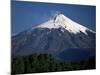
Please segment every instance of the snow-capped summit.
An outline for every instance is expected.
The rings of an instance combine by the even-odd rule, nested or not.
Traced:
[[[87,34],[86,31],[87,30],[91,31],[91,32],[95,33],[95,32],[85,27],[84,26],[77,23],[67,17],[62,14],[59,14],[57,15],[53,18],[44,23],[41,24],[35,27],[33,27],[33,29],[36,28],[50,28],[48,29],[57,28],[63,28],[67,30],[72,33],[76,33],[74,34],[82,32],[86,34]]]

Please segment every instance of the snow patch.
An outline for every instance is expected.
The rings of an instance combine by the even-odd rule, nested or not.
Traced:
[[[62,32],[64,32],[64,29],[61,29]]]
[[[47,34],[50,34],[51,32],[52,31],[48,31]]]

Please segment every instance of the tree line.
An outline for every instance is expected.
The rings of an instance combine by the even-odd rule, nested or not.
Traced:
[[[11,74],[19,74],[34,73],[49,72],[61,71],[65,71],[80,70],[91,69],[95,69],[95,58],[94,56],[88,59],[89,60],[85,60],[78,62],[69,62],[71,63],[65,62],[59,62],[56,60],[55,59],[51,54],[33,54],[31,55],[18,57],[16,58],[12,58],[11,67]]]

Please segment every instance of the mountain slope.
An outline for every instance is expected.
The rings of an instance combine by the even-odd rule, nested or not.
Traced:
[[[63,52],[68,50],[69,52],[69,49],[81,49],[81,48],[86,49],[88,48],[88,50],[85,50],[91,52],[88,55],[88,56],[92,54],[93,54],[94,51],[91,51],[91,48],[95,49],[95,32],[75,22],[68,18],[62,14],[60,14],[58,15],[52,19],[51,19],[48,21],[42,24],[36,26],[17,35],[12,37],[12,56],[17,57],[15,56],[19,56],[28,55],[34,53],[51,53],[55,55],[59,55],[60,53],[64,53]],[[82,51],[84,50],[80,50]]]

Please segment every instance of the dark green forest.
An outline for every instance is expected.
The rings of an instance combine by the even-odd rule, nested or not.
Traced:
[[[34,73],[49,72],[63,71],[67,71],[80,70],[95,69],[96,67],[95,62],[95,58],[94,56],[89,58],[90,59],[83,60],[79,62],[59,62],[53,58],[54,57],[50,54],[33,54],[31,55],[18,57],[16,58],[12,58],[11,67],[11,71],[12,69],[11,74],[15,75],[13,74],[19,74]]]

